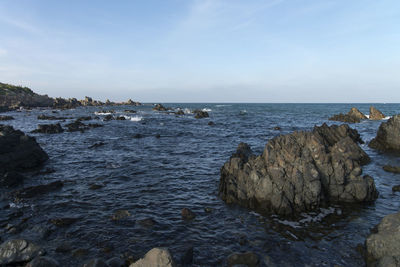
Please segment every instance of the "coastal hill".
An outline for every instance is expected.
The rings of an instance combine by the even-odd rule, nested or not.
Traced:
[[[64,108],[75,108],[81,106],[101,106],[106,105],[110,106],[117,105],[131,105],[136,106],[141,105],[141,103],[133,101],[130,99],[126,102],[122,102],[118,103],[107,100],[103,102],[97,100],[93,100],[91,97],[87,97],[83,100],[78,100],[75,98],[63,99],[65,98],[53,98],[46,95],[40,95],[32,91],[30,88],[26,87],[12,85],[0,82],[0,112],[10,110],[17,109],[21,107],[28,108],[41,107]]]

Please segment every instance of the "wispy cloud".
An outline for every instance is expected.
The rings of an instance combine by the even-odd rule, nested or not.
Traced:
[[[24,19],[16,18],[12,18],[7,16],[2,13],[0,13],[0,23],[3,23],[28,33],[33,34],[41,34],[42,32],[42,30],[33,24],[23,20]]]

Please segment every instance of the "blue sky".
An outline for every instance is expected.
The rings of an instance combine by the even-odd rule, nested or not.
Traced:
[[[108,98],[117,101],[129,98],[145,102],[400,102],[400,0],[354,0],[350,1],[328,0],[186,0],[106,1],[72,0],[67,1],[21,0],[0,0],[0,81],[30,87],[38,93],[55,96],[84,98],[85,94],[101,100]]]

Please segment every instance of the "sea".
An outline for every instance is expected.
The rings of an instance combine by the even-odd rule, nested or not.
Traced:
[[[261,154],[268,140],[277,136],[299,131],[309,131],[316,125],[341,123],[327,120],[334,114],[347,112],[354,106],[367,115],[371,105],[382,111],[387,117],[400,113],[400,104],[290,104],[165,103],[164,106],[186,111],[184,115],[153,111],[151,103],[140,106],[84,107],[66,110],[37,109],[8,112],[15,120],[2,122],[33,136],[50,157],[42,168],[55,169],[53,173],[33,175],[28,174],[23,187],[45,184],[55,181],[64,181],[63,189],[15,203],[8,193],[15,189],[0,189],[0,206],[1,240],[24,238],[42,246],[50,257],[58,260],[64,266],[81,266],[83,262],[96,257],[106,259],[117,257],[138,259],[153,247],[168,247],[177,264],[187,251],[193,248],[193,266],[224,266],[229,255],[233,253],[251,251],[257,254],[265,265],[276,266],[365,266],[362,247],[371,230],[384,216],[399,211],[400,193],[392,193],[392,186],[400,184],[400,175],[386,172],[381,167],[387,164],[400,165],[399,155],[383,154],[368,147],[368,142],[375,136],[382,121],[365,120],[350,127],[357,129],[365,143],[361,146],[373,160],[363,168],[363,173],[373,177],[380,196],[375,202],[357,206],[334,205],[304,214],[296,220],[284,219],[274,215],[259,214],[243,207],[225,204],[218,195],[220,169],[241,142],[248,143],[256,154]],[[58,134],[29,133],[40,124],[57,123],[36,119],[41,114],[69,118],[60,122],[62,126],[82,116],[90,116],[94,119],[83,123],[101,123],[105,126],[82,132],[66,132]],[[58,227],[50,223],[51,218],[77,217],[77,221],[68,226]],[[197,216],[192,220],[183,220],[180,213],[183,208],[190,208]],[[110,219],[117,210],[127,210],[131,216],[118,221]],[[191,113],[195,108],[209,112],[209,118],[195,119]],[[125,116],[126,120],[101,121],[113,109],[116,116]],[[19,226],[17,231],[7,231],[10,225]],[[99,141],[105,144],[95,148],[88,148]],[[62,252],[55,251],[59,247],[70,247]],[[137,113],[128,113],[124,111],[133,109]],[[145,219],[151,223],[138,223]]]

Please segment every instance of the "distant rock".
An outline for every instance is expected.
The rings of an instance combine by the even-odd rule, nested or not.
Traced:
[[[369,263],[372,267],[374,262],[375,262],[377,266],[399,266],[400,260],[400,252],[399,248],[400,240],[400,212],[399,212],[385,216],[377,226],[376,232],[371,234],[366,241],[366,247]]]
[[[89,129],[92,128],[102,127],[104,125],[96,123],[90,124],[87,125],[83,123],[79,120],[75,120],[74,122],[66,124],[65,127],[67,127],[67,131],[70,132],[74,132],[79,131],[83,133],[84,131]]]
[[[59,123],[55,124],[39,124],[37,129],[33,130],[32,133],[38,133],[53,134],[60,133],[64,132],[64,130]]]
[[[48,116],[43,114],[41,115],[40,115],[36,118],[39,120],[64,120],[69,118],[64,117]]]
[[[40,256],[45,254],[45,252],[42,248],[35,244],[27,240],[21,239],[14,239],[6,241],[0,245],[0,266],[6,266],[24,263],[30,261],[36,257]]]
[[[371,120],[381,120],[385,118],[385,116],[382,112],[375,108],[376,107],[371,106],[369,110],[370,113],[369,118]]]
[[[0,110],[5,110],[3,111],[17,109],[21,107],[52,107],[54,100],[46,95],[39,95],[35,93],[30,89],[26,87],[10,85],[11,84],[0,83]]]
[[[15,119],[11,116],[0,115],[0,121],[6,121],[13,120]]]
[[[384,167],[383,165],[383,170],[385,170],[387,172],[396,173],[400,173],[400,167],[396,166],[389,165],[385,165]]]
[[[175,267],[176,265],[168,249],[166,248],[154,248],[147,252],[143,258],[131,264],[130,267]]]
[[[221,170],[219,193],[223,200],[229,203],[236,203],[261,212],[272,213],[287,216],[295,216],[301,212],[313,210],[332,203],[352,203],[374,201],[378,195],[373,179],[369,176],[362,176],[362,165],[369,163],[369,157],[356,143],[362,141],[357,131],[346,125],[337,126],[335,125],[329,126],[325,124],[319,127],[315,126],[312,132],[295,132],[291,134],[279,136],[269,140],[262,155],[256,157],[247,144],[240,144],[237,150],[224,165]]]
[[[183,208],[181,212],[182,219],[187,220],[191,220],[195,218],[196,217],[195,213],[193,213],[190,209],[186,208]]]
[[[153,108],[153,110],[158,111],[168,111],[167,107],[166,109],[162,104],[156,104]]]
[[[208,112],[202,110],[196,109],[198,110],[194,110],[193,112],[195,116],[196,119],[205,118],[209,117],[209,116]]]
[[[246,252],[244,253],[235,253],[230,255],[227,259],[227,263],[228,267],[239,266],[257,267],[260,266],[260,260],[258,256],[255,253],[251,252]]]
[[[179,115],[185,115],[184,111],[181,109],[180,109],[174,114]]]
[[[125,113],[133,113],[133,114],[138,112],[134,110],[124,110]]]
[[[87,121],[92,120],[92,117],[90,116],[82,116],[84,117],[80,117],[75,120],[79,121]]]
[[[358,123],[362,120],[367,119],[367,117],[361,112],[356,108],[353,107],[347,114],[343,114],[341,113],[333,116],[328,120],[337,121],[338,121],[350,123]]]
[[[385,152],[400,152],[400,115],[396,115],[392,117],[386,122],[382,122],[378,130],[377,135],[369,144],[369,147]]]
[[[131,216],[131,213],[127,210],[117,210],[113,215],[111,219],[114,221],[117,221],[125,218]]]

